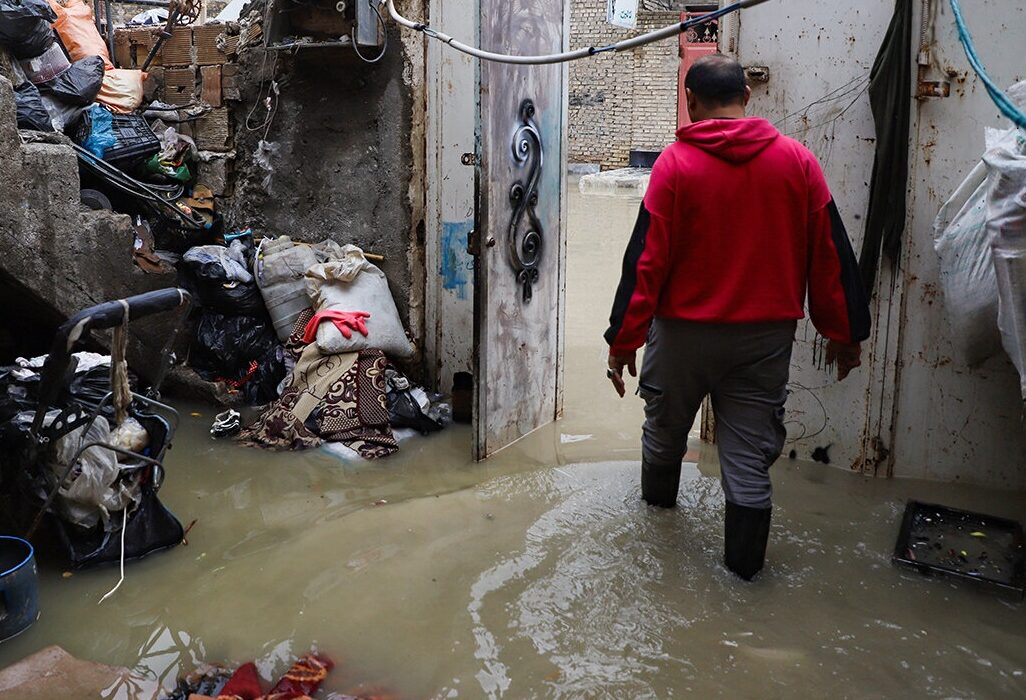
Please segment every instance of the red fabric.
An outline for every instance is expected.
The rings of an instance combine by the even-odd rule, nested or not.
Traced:
[[[311,653],[297,660],[285,675],[278,682],[267,696],[267,700],[295,700],[314,694],[335,664],[332,660]]]
[[[352,337],[352,329],[356,330],[366,337],[370,335],[365,320],[370,318],[370,314],[365,312],[348,312],[333,310],[324,310],[316,313],[307,324],[304,333],[304,342],[308,344],[315,340],[318,327],[324,321],[332,322],[346,340]]]
[[[842,342],[852,342],[838,253],[832,238],[830,213],[831,194],[817,159],[805,146],[781,134],[764,118],[706,120],[680,128],[677,141],[666,149],[655,164],[643,206],[651,217],[635,270],[636,280],[620,325],[609,336],[611,354],[625,354],[643,346],[652,317],[705,322],[735,323],[801,319],[804,315],[804,300],[808,289],[812,321],[824,336]]]
[[[254,663],[250,662],[241,666],[236,670],[218,696],[218,700],[256,700],[263,696],[258,673]]]

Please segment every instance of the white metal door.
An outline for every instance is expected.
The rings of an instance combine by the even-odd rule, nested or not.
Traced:
[[[567,71],[565,65],[519,66],[481,61],[479,68],[480,94],[478,125],[479,195],[476,280],[474,455],[481,460],[557,417],[561,409],[561,389],[563,330],[560,322],[564,290],[566,159],[565,147]],[[569,7],[565,0],[481,0],[478,36],[482,49],[501,53],[542,54],[563,51],[568,43]]]

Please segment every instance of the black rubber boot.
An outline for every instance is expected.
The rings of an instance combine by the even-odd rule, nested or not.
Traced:
[[[727,568],[744,580],[750,580],[763,568],[769,533],[772,508],[761,509],[742,506],[727,501],[726,505],[725,526],[725,564]]]
[[[671,508],[675,507],[678,495],[681,472],[681,465],[654,465],[643,459],[642,466],[642,492],[643,500],[650,505],[665,508]]]

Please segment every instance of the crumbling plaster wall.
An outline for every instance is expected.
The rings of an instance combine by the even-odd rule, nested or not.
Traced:
[[[17,130],[14,96],[6,54],[0,52],[0,223],[0,268],[37,301],[52,309],[56,317],[64,318],[95,304],[174,285],[174,276],[145,274],[133,264],[133,229],[130,217],[106,212],[80,212],[78,166],[71,147],[57,143],[22,143]],[[158,355],[168,334],[168,324],[160,322],[133,326],[130,362],[144,376],[153,376]]]
[[[285,235],[311,243],[328,238],[344,244],[349,242],[386,258],[380,266],[386,274],[404,322],[416,338],[423,338],[424,135],[425,107],[423,38],[400,33],[394,25],[388,26],[388,51],[379,63],[365,64],[347,47],[267,53],[261,46],[246,50],[239,57],[242,100],[235,105],[235,187],[227,220],[235,227],[250,227],[264,235]],[[272,76],[277,84],[277,98],[268,124],[263,101]],[[420,0],[400,3],[411,16],[425,16],[425,3]],[[271,144],[266,169],[258,156],[261,140]]]

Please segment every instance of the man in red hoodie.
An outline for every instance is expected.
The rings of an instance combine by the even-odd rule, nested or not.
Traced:
[[[860,364],[860,342],[869,336],[869,309],[853,250],[817,159],[805,146],[780,134],[767,120],[745,116],[750,93],[741,65],[725,55],[711,55],[696,61],[684,81],[692,124],[684,127],[656,162],[626,255],[606,337],[610,346],[608,375],[621,398],[625,392],[623,369],[636,377],[636,350],[647,345],[638,390],[647,404],[643,431],[642,494],[647,504],[674,507],[688,435],[704,397],[711,395],[725,497],[725,565],[747,581],[763,567],[771,517],[770,465],[779,457],[787,435],[783,423],[791,352],[797,323],[804,315],[806,295],[811,322],[827,340],[827,363],[837,363],[839,380]]]

